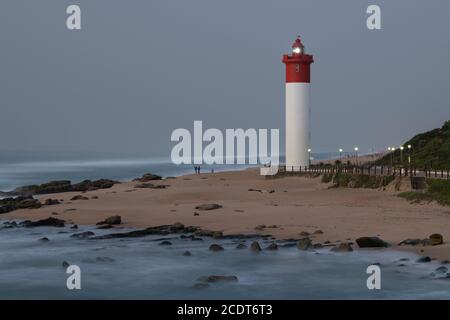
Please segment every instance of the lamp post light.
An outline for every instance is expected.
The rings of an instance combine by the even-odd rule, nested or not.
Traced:
[[[311,148],[309,148],[307,149],[308,153],[308,162],[310,168],[311,165]]]
[[[400,159],[401,165],[403,162],[403,153],[404,147],[402,146],[400,146]]]
[[[358,152],[359,148],[357,147],[354,148],[354,149],[356,157],[356,163],[358,166]]]
[[[409,169],[410,175],[412,178],[412,173],[411,168],[412,170],[411,161],[411,146],[409,143],[407,147],[408,149],[408,159]]]
[[[341,147],[339,150],[339,159],[342,163],[342,154],[343,150]]]

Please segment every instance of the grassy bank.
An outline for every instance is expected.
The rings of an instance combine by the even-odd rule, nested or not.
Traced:
[[[394,180],[394,176],[373,176],[356,174],[340,173],[332,174],[328,173],[322,175],[322,182],[327,183],[332,182],[334,187],[339,187],[362,188],[368,188],[375,189],[387,186],[390,182]]]
[[[399,194],[399,196],[411,201],[417,202],[426,201],[436,201],[443,205],[450,205],[450,180],[432,179],[427,179],[427,188],[423,191],[418,191],[404,192]]]

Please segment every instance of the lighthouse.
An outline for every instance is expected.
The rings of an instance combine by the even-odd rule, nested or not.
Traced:
[[[285,111],[286,121],[285,123],[286,137],[285,141],[286,171],[298,171],[303,167],[309,166],[310,158],[310,66],[314,61],[312,55],[305,53],[304,46],[300,38],[298,36],[292,46],[292,53],[283,55],[282,61],[286,67],[285,96]]]

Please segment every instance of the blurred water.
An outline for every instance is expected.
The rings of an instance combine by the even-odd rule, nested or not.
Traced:
[[[93,230],[97,235],[112,232],[108,230],[97,230],[92,227],[85,227],[75,231],[68,228],[17,228],[0,230],[0,299],[92,299],[106,298],[117,299],[250,299],[345,299],[349,298],[360,299],[450,299],[450,280],[433,279],[428,275],[440,264],[436,262],[426,263],[415,263],[417,256],[407,253],[388,250],[362,250],[350,253],[332,253],[327,249],[311,252],[301,252],[296,247],[282,248],[276,252],[264,251],[256,255],[248,250],[236,250],[234,240],[213,240],[226,248],[224,252],[210,252],[208,247],[212,240],[206,238],[201,241],[184,240],[174,235],[170,246],[161,246],[154,236],[132,239],[94,240],[77,240],[69,237],[72,233]],[[81,267],[81,290],[66,290],[67,274],[62,266],[63,260]],[[382,290],[368,290],[366,286],[366,267],[376,262],[381,263],[382,279]],[[206,275],[234,275],[239,278],[237,283],[214,283],[203,289],[193,288],[197,278]],[[405,266],[399,266],[399,258],[409,258]],[[189,250],[193,256],[183,256],[184,250]],[[49,238],[49,242],[38,241],[45,236]],[[99,257],[105,260],[114,259],[110,261],[97,261]]]
[[[129,154],[82,152],[62,152],[10,151],[8,152],[0,152],[0,191],[9,191],[20,186],[32,184],[39,184],[54,180],[70,180],[74,183],[87,179],[93,180],[104,178],[122,181],[130,180],[149,172],[163,176],[176,176],[194,173],[193,165],[174,165],[169,158],[147,156],[139,154]],[[228,170],[239,170],[249,166],[241,165],[216,165],[212,166],[202,165],[202,172],[209,172],[213,168],[216,172]]]

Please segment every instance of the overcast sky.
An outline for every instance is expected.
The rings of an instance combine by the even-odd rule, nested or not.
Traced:
[[[171,148],[170,135],[175,128],[192,128],[194,120],[202,120],[205,128],[281,128],[281,145],[284,150],[284,67],[281,61],[282,54],[288,52],[296,35],[300,33],[308,52],[313,54],[311,103],[312,115],[312,148],[316,151],[333,151],[341,147],[347,150],[357,145],[362,152],[398,144],[416,133],[441,126],[450,116],[450,0],[418,1],[379,1],[345,0],[341,1],[261,0],[77,0],[2,0],[0,6],[0,150],[16,149],[23,150],[146,150],[152,155],[168,156]],[[82,8],[82,31],[66,30],[66,6],[77,3]],[[382,10],[382,31],[369,31],[366,27],[366,9],[369,4],[379,4]]]

